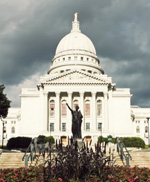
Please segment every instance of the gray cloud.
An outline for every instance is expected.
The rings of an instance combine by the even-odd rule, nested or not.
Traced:
[[[135,2],[128,0],[124,1],[114,0],[75,0],[77,1],[69,0],[64,1],[44,0],[21,0],[23,1],[15,0],[11,1],[7,0],[0,1],[0,76],[0,83],[4,84],[9,88],[18,88],[17,95],[21,85],[26,82],[25,86],[28,86],[27,82],[32,76],[46,73],[48,70],[55,52],[56,47],[61,38],[65,35],[70,32],[73,19],[73,14],[78,11],[79,15],[79,19],[82,32],[86,34],[93,42],[95,46],[102,65],[107,75],[112,76],[113,81],[117,83],[116,87],[130,87],[133,95],[132,100],[132,104],[136,104],[145,107],[150,107],[150,72],[149,74],[150,66],[149,62],[150,58],[150,26],[149,22],[150,12],[150,4],[149,0],[136,0]],[[7,89],[7,93],[13,100],[14,94]],[[14,101],[15,105],[19,106],[19,102]]]

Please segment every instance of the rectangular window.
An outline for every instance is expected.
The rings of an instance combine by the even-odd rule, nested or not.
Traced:
[[[50,103],[50,116],[53,117],[55,113],[55,104],[54,103]]]
[[[50,123],[50,131],[54,131],[54,123]]]
[[[97,100],[97,115],[99,118],[102,114],[102,101],[101,100]]]
[[[66,123],[62,123],[62,131],[66,131]]]
[[[98,131],[102,131],[102,123],[98,123]]]
[[[66,104],[64,103],[62,103],[62,116],[66,116],[67,115],[66,110]]]
[[[90,131],[90,123],[86,123],[86,131]]]
[[[86,103],[85,106],[85,116],[88,116],[89,118],[90,114],[90,103]]]

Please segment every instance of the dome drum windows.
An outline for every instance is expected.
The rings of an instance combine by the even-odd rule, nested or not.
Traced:
[[[77,56],[76,57],[75,55],[74,60],[77,60]]]

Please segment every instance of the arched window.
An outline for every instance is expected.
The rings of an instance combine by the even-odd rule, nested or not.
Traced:
[[[145,126],[145,133],[148,133],[148,126]]]
[[[76,107],[77,105],[78,107],[78,100],[74,100],[73,103],[73,108],[75,111]]]
[[[138,125],[136,128],[136,133],[140,133],[140,127]]]
[[[85,115],[86,117],[90,117],[90,102],[91,101],[87,100],[85,102]]]
[[[55,114],[55,104],[54,100],[51,100],[50,103],[50,115],[52,118]]]
[[[14,125],[11,129],[11,133],[14,134],[15,133],[15,129]]]
[[[66,101],[67,100],[63,100],[61,106],[61,115],[65,117],[67,114]]]
[[[97,116],[101,116],[102,112],[102,101],[101,100],[97,100]]]

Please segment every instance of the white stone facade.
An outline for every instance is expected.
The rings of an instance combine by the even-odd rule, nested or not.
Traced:
[[[150,116],[150,109],[135,108],[131,107],[131,96],[130,89],[126,88],[115,88],[115,84],[112,82],[112,78],[105,75],[103,69],[101,68],[100,61],[97,57],[95,47],[89,38],[83,34],[81,32],[77,18],[76,16],[72,24],[72,31],[64,37],[57,46],[55,55],[52,61],[52,64],[49,69],[47,74],[40,78],[37,88],[23,88],[21,94],[21,108],[19,118],[16,111],[16,129],[15,136],[27,136],[34,137],[40,135],[52,135],[57,139],[63,136],[67,138],[72,136],[71,129],[72,121],[72,117],[70,112],[66,105],[67,102],[72,109],[75,105],[79,105],[80,110],[83,115],[82,130],[82,137],[91,137],[92,141],[97,141],[97,137],[101,135],[105,136],[112,135],[113,137],[120,136],[138,136],[144,139],[146,143],[148,142],[147,135],[145,132],[146,122],[145,124],[146,118]],[[5,119],[9,124],[13,120],[9,116]],[[136,129],[138,124],[140,125],[140,132],[137,133]],[[6,139],[13,137],[9,131]],[[140,120],[140,124],[135,122]],[[11,127],[11,123],[7,127],[7,128]],[[11,113],[11,108],[8,113]]]

